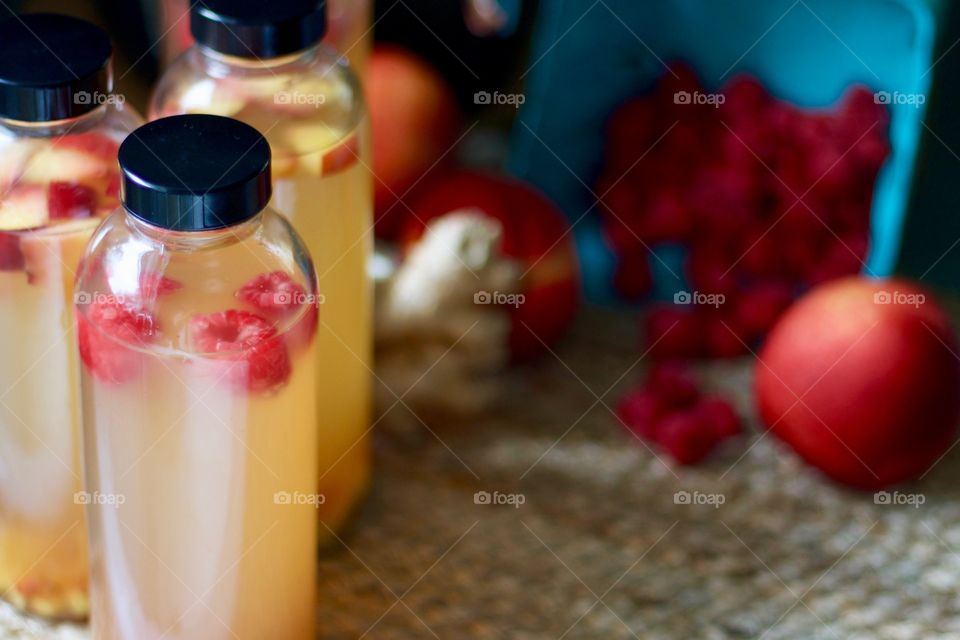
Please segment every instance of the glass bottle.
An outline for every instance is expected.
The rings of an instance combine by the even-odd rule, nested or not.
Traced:
[[[0,594],[19,609],[48,617],[78,619],[86,618],[88,567],[81,481],[79,383],[73,326],[74,276],[87,241],[102,217],[117,206],[119,178],[116,162],[118,143],[142,121],[118,95],[111,94],[111,43],[104,31],[77,18],[51,14],[27,14],[0,22],[0,355]]]
[[[373,28],[373,7],[372,0],[328,0],[329,29],[323,41],[346,57],[353,69],[362,76],[373,48],[374,35]],[[184,17],[189,10],[188,3],[183,0],[159,0],[156,30],[161,36],[161,62],[165,66],[171,62],[184,50],[193,44],[190,30],[190,21]]]
[[[327,497],[319,512],[322,522],[333,530],[340,526],[364,492],[371,474],[370,420],[372,397],[372,286],[365,267],[372,250],[372,180],[368,158],[368,126],[361,90],[353,73],[332,51],[319,44],[326,27],[324,0],[288,1],[278,5],[252,0],[201,0],[192,6],[191,25],[197,44],[182,55],[160,80],[150,105],[151,118],[187,113],[209,113],[234,117],[255,127],[271,142],[274,171],[274,206],[291,220],[314,256],[321,289],[325,297],[318,336],[318,353],[322,359],[317,388],[320,422],[320,456],[319,491]]]
[[[309,253],[288,221],[267,206],[271,194],[269,145],[259,132],[241,122],[217,116],[189,115],[157,120],[138,129],[120,146],[119,158],[123,183],[123,205],[104,222],[90,241],[78,279],[77,329],[82,368],[85,469],[90,502],[91,593],[93,636],[98,639],[184,638],[301,640],[314,637],[317,524],[317,441],[315,392],[317,308],[316,276]]]

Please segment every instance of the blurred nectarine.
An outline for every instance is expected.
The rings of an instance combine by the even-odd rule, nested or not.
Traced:
[[[960,409],[960,373],[955,336],[945,313],[928,292],[910,282],[849,277],[821,286],[802,298],[783,316],[768,337],[756,368],[756,392],[760,415],[773,432],[808,462],[835,480],[863,489],[875,489],[921,476],[951,446]]]
[[[395,46],[378,46],[372,55],[366,78],[366,90],[370,113],[373,137],[373,163],[377,219],[376,230],[379,237],[394,239],[407,212],[404,206],[395,204],[454,144],[460,126],[460,117],[455,96],[441,75],[427,63],[410,52]]]

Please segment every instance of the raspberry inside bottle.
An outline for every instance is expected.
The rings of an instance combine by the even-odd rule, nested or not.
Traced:
[[[93,636],[99,638],[149,638],[172,631],[182,638],[273,638],[297,640],[314,636],[316,515],[317,419],[314,399],[319,296],[311,256],[287,220],[270,209],[270,148],[262,136],[244,123],[217,116],[189,115],[158,120],[135,131],[121,146],[119,155],[123,184],[123,207],[104,222],[90,243],[76,287],[83,297],[77,308],[84,413],[86,478],[92,498],[88,511],[91,525]]]
[[[86,243],[103,216],[116,209],[120,176],[115,162],[120,141],[143,120],[111,92],[111,42],[102,30],[84,21],[55,14],[29,14],[0,21],[0,355],[0,595],[21,610],[53,618],[82,619],[88,614],[88,563],[83,504],[88,497],[81,486],[79,380],[73,323],[74,277]]]

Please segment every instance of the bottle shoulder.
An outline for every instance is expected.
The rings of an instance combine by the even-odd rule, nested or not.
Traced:
[[[282,62],[230,59],[213,56],[195,47],[182,54],[164,73],[151,98],[149,117],[154,118],[185,113],[210,113],[232,117],[248,122],[270,138],[270,132],[277,126],[286,129],[291,124],[311,125],[321,122],[346,137],[356,130],[365,117],[366,109],[360,82],[344,58],[331,49],[322,46]]]

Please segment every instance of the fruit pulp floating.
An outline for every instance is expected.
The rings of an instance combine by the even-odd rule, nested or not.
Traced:
[[[90,24],[63,16],[35,15],[0,24],[0,80],[9,83],[0,88],[0,229],[0,499],[0,595],[21,610],[51,618],[84,619],[88,612],[87,530],[83,504],[86,498],[81,481],[79,373],[73,320],[74,278],[87,241],[103,217],[117,207],[119,178],[115,157],[121,140],[141,122],[140,117],[108,94],[106,77],[102,78],[103,104],[81,104],[68,100],[51,109],[43,94],[50,91],[74,92],[77,77],[107,66],[110,50],[108,37]],[[20,45],[33,42],[39,36],[51,46],[31,58],[28,68],[39,74],[36,85],[7,65],[26,55]],[[4,101],[17,80],[22,90],[15,104]],[[65,72],[61,60],[75,61],[74,74]]]
[[[270,209],[228,221],[221,210],[209,216],[230,223],[221,229],[171,229],[146,209],[145,198],[131,204],[131,175],[147,176],[139,167],[151,151],[144,150],[139,158],[126,152],[136,136],[179,176],[190,176],[165,149],[152,145],[151,128],[184,119],[174,118],[145,125],[120,150],[126,205],[105,221],[91,241],[78,282],[77,324],[82,373],[86,475],[93,505],[90,511],[93,636],[102,639],[175,638],[296,640],[314,637],[317,523],[317,422],[315,401],[318,321],[316,278],[307,250],[286,219]],[[200,195],[210,190],[188,178],[188,188]],[[244,189],[230,195],[228,207],[252,192]],[[223,118],[210,118],[239,126],[262,140],[253,129]],[[264,141],[260,151],[266,168],[270,150]],[[242,139],[230,160],[241,157]],[[255,191],[265,204],[270,191]]]
[[[372,195],[367,116],[360,86],[350,68],[324,47],[312,46],[281,57],[244,57],[219,53],[213,45],[192,47],[175,62],[162,78],[151,101],[151,118],[190,113],[207,113],[229,116],[254,126],[269,140],[273,153],[274,207],[291,220],[313,254],[324,299],[316,351],[322,359],[316,391],[321,416],[319,490],[327,498],[320,508],[321,534],[341,527],[367,489],[372,471],[372,452],[369,435],[372,398],[372,284],[366,270],[372,251]],[[258,51],[249,43],[242,43],[240,52]]]

